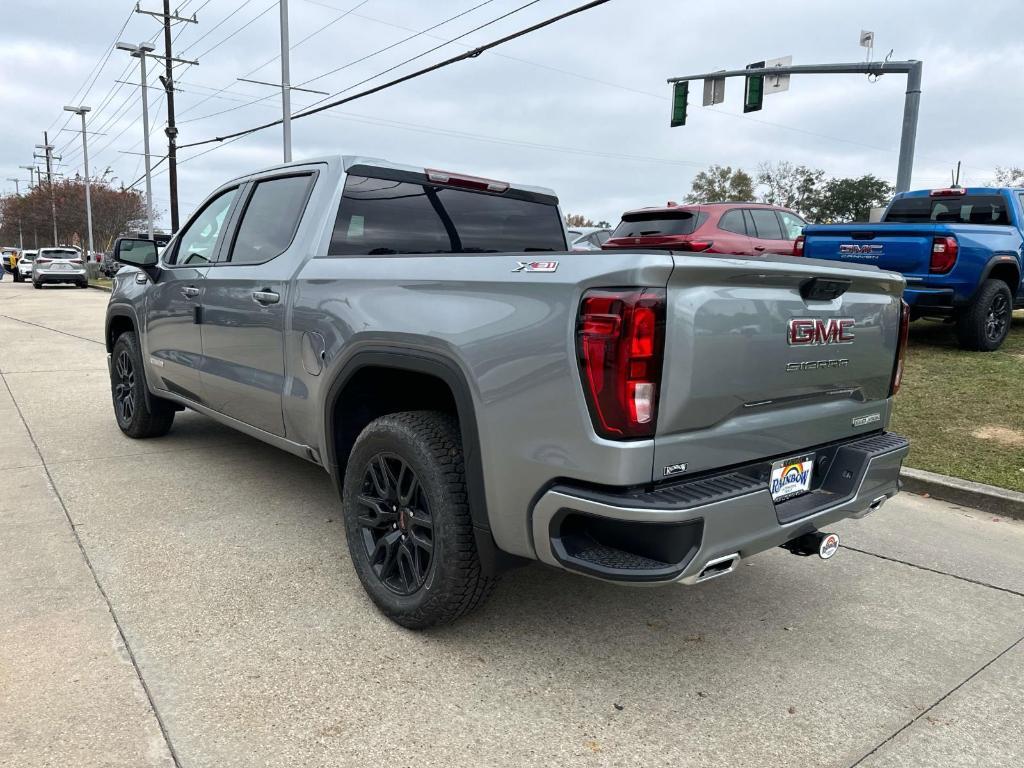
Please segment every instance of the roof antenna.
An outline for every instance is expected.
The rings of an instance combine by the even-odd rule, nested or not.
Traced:
[[[951,170],[952,183],[951,186],[952,189],[960,189],[959,180],[961,165],[961,161],[958,161],[956,168],[955,173]]]

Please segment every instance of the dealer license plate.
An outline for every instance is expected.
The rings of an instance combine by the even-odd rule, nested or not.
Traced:
[[[55,264],[51,267],[55,270],[69,270],[71,269],[70,265],[59,263]]]
[[[811,454],[775,462],[772,466],[769,484],[772,500],[777,502],[786,500],[806,493],[810,490],[815,456]]]

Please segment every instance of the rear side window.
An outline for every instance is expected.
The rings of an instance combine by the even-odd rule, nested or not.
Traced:
[[[463,253],[553,251],[566,249],[563,226],[556,206],[497,194],[487,194],[436,185],[402,182],[349,175],[336,220],[329,251],[330,255],[381,255],[411,253]]]
[[[786,239],[783,234],[777,217],[775,211],[768,209],[750,209],[750,214],[757,232],[757,237],[762,239],[777,240]]]
[[[724,214],[719,221],[718,227],[725,231],[743,235],[747,234],[741,209],[731,209]]]
[[[649,212],[638,212],[625,215],[620,223],[612,233],[612,238],[653,236],[666,235],[690,235],[706,220],[707,216],[696,211],[687,210],[671,211],[658,210]]]
[[[228,261],[233,264],[249,264],[262,263],[274,258],[286,250],[292,241],[307,200],[313,176],[306,174],[265,180],[257,183],[250,197],[242,217]]]
[[[884,221],[903,223],[962,223],[1004,225],[1009,224],[1007,202],[1001,195],[967,195],[952,197],[907,197],[894,200],[885,215]]]

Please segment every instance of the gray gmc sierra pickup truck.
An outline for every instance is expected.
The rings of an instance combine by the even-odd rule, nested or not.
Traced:
[[[152,240],[121,239],[114,255],[120,263],[105,322],[116,423],[132,438],[163,436],[186,407],[324,467],[339,490],[351,560],[369,596],[388,617],[413,629],[454,620],[483,601],[502,569],[529,560],[620,584],[697,583],[732,572],[739,560],[780,544],[798,554],[833,555],[839,538],[820,529],[840,519],[863,516],[895,494],[908,441],[885,430],[902,374],[908,319],[901,276],[874,268],[779,256],[752,259],[652,251],[568,252],[557,197],[548,190],[358,157],[334,157],[271,168],[227,183],[208,198],[159,255]]]

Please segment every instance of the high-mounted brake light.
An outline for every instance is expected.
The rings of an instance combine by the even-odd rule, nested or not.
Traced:
[[[603,437],[613,439],[648,438],[654,435],[663,361],[666,293],[663,289],[632,288],[628,289],[599,289],[587,291],[581,302],[577,330],[577,352],[587,402],[595,430]]]
[[[499,193],[503,193],[509,189],[510,183],[478,177],[451,173],[433,169],[424,169],[429,181],[439,184]]]
[[[794,241],[792,256],[804,256],[805,236],[802,234],[796,237]]]
[[[966,188],[943,188],[941,189],[935,189],[930,191],[930,196],[935,197],[943,197],[960,196],[966,194]]]
[[[953,236],[935,236],[933,240],[929,269],[931,273],[943,274],[949,272],[955,264],[958,254],[958,242]]]
[[[890,396],[896,395],[900,388],[904,372],[906,351],[908,344],[910,317],[910,308],[906,301],[901,299],[900,308],[900,321],[896,359],[890,389]]]

